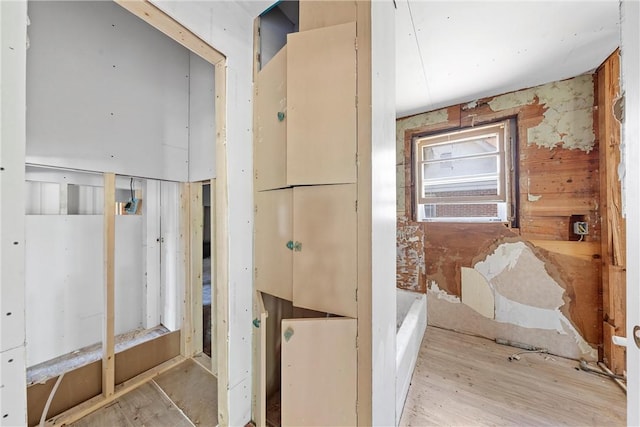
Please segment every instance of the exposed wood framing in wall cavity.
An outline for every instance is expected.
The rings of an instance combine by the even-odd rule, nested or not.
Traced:
[[[611,370],[620,375],[626,370],[626,349],[612,344],[611,336],[626,336],[626,221],[622,214],[622,194],[619,173],[621,155],[620,146],[620,117],[615,116],[616,102],[620,100],[620,53],[616,50],[597,71],[598,127],[600,151],[600,186],[602,243],[603,336],[604,360]]]

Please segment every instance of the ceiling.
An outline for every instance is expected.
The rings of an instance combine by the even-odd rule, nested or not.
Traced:
[[[572,77],[594,70],[619,46],[619,4],[617,0],[593,1],[436,1],[396,0],[396,115],[401,117],[452,105]]]
[[[556,0],[552,1],[518,0],[489,1],[485,0],[372,0],[377,1],[395,1],[396,8],[396,116],[402,117],[474,100],[572,77],[594,70],[619,46],[619,0]],[[252,16],[258,16],[273,0],[249,0],[240,2]]]

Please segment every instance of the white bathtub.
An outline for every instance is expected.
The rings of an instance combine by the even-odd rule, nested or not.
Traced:
[[[426,294],[418,293],[397,289],[397,326],[396,349],[396,425],[398,425],[401,417],[420,347],[426,328],[427,323]]]

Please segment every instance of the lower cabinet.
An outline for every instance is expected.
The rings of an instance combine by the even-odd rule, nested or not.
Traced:
[[[255,346],[254,363],[254,402],[255,420],[258,426],[269,424],[288,426],[351,426],[357,423],[356,403],[357,399],[357,351],[356,347],[357,319],[342,317],[319,317],[322,313],[295,307],[288,301],[256,291],[254,307]]]
[[[294,306],[353,318],[357,317],[356,291],[357,287],[357,197],[355,184],[339,184],[297,187],[256,193],[255,232],[255,289],[293,302]]]

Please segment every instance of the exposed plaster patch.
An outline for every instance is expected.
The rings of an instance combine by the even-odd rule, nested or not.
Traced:
[[[476,108],[478,104],[477,100],[475,100],[473,101],[468,103],[465,108],[467,109],[471,109]]]
[[[499,111],[533,104],[535,101],[535,88],[527,89],[498,96],[493,98],[488,104],[492,111]]]
[[[461,303],[460,298],[454,295],[449,294],[444,290],[440,289],[438,285],[435,281],[430,281],[428,291],[438,299],[444,300],[450,303]]]
[[[535,195],[528,193],[527,196],[528,201],[531,202],[535,202],[541,199],[542,197],[542,195]]]
[[[433,111],[397,120],[396,131],[396,140],[398,144],[404,143],[404,132],[409,129],[417,128],[447,122],[448,120],[448,111],[447,107],[442,109]]]
[[[510,324],[530,329],[551,330],[563,335],[570,335],[582,353],[591,357],[597,356],[597,351],[589,345],[562,312],[561,308],[565,303],[564,298],[565,291],[548,273],[543,262],[537,258],[530,248],[522,242],[504,243],[497,247],[494,252],[478,263],[473,267],[486,278],[494,294],[495,308],[495,318],[497,322]]]
[[[506,269],[510,269],[514,267],[520,255],[527,246],[522,242],[516,242],[514,243],[505,243],[501,245],[490,255],[486,257],[484,261],[479,262],[473,267],[480,273],[490,282],[496,276]]]
[[[565,291],[551,277],[546,270],[544,262],[537,257],[530,248],[526,247],[520,254],[514,265],[511,269],[505,269],[490,281],[494,290],[509,300],[537,308],[555,310],[565,304],[563,297]]]
[[[545,104],[544,120],[537,126],[527,130],[528,142],[542,147],[552,148],[561,143],[565,149],[578,149],[589,152],[594,148],[595,138],[593,127],[593,112],[594,98],[593,75],[583,75],[564,81],[551,83],[535,88],[540,104]]]
[[[563,324],[565,331],[568,329],[569,335],[572,335],[575,339],[576,343],[583,354],[587,355],[591,358],[596,359],[598,358],[598,354],[597,350],[584,340],[583,338],[569,321],[563,316],[561,316],[560,320]]]
[[[540,124],[527,130],[528,143],[551,149],[559,145],[567,149],[578,149],[589,152],[594,148],[595,136],[593,129],[593,112],[594,98],[593,75],[583,75],[577,77],[495,97],[487,103],[494,112],[534,104],[537,98],[539,104],[545,106],[544,119]]]
[[[478,272],[471,268],[461,267],[461,297],[462,303],[467,305],[486,318],[493,319],[495,316],[495,311],[494,292],[487,280]]]
[[[404,289],[421,292],[424,292],[422,285],[426,270],[424,255],[424,234],[421,225],[416,223],[412,223],[405,217],[399,217],[397,225],[397,259],[396,276],[397,286]]]
[[[534,328],[552,330],[565,334],[560,318],[563,317],[558,309],[550,309],[534,307],[511,300],[496,292],[495,295],[495,320],[499,322],[509,323],[528,328]]]

